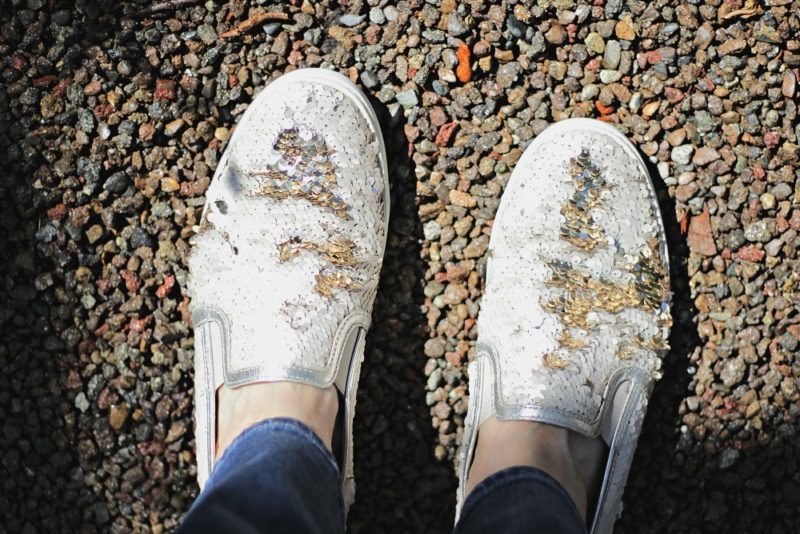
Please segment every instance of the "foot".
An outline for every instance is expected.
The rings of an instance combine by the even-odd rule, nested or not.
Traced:
[[[461,455],[459,505],[481,479],[513,465],[530,465],[546,471],[562,484],[595,531],[606,532],[613,526],[653,382],[658,379],[670,324],[666,242],[654,191],[644,163],[632,145],[612,126],[586,119],[573,119],[553,125],[535,139],[522,156],[507,186],[492,230],[485,292],[481,304],[476,362],[470,365],[470,402]]]
[[[332,450],[341,451],[340,463],[346,503],[352,501],[352,423],[359,372],[385,246],[388,217],[388,182],[385,151],[378,122],[366,98],[347,78],[327,70],[305,69],[282,76],[263,90],[243,115],[219,163],[209,190],[190,259],[192,314],[195,330],[196,437],[199,481],[202,488],[214,461],[242,431],[263,419],[289,416],[308,424]],[[332,443],[334,422],[341,421],[342,443]]]

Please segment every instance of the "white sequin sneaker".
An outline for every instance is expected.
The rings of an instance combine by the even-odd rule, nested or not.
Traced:
[[[596,533],[609,533],[621,509],[621,500],[653,384],[659,378],[662,358],[666,352],[670,324],[667,244],[653,186],[644,163],[630,142],[612,126],[590,119],[570,119],[551,126],[532,142],[518,163],[507,186],[491,234],[485,293],[481,303],[476,361],[469,365],[470,399],[459,467],[458,516],[465,497],[466,482],[481,424],[492,415],[500,420],[526,420],[553,424],[592,438],[601,437],[609,446],[608,462],[590,530]]]
[[[385,246],[389,211],[389,189],[385,149],[378,121],[366,97],[346,77],[323,69],[307,69],[285,74],[265,88],[249,106],[232,136],[211,183],[189,261],[191,306],[195,337],[195,428],[199,483],[202,488],[212,468],[215,451],[216,392],[222,384],[232,388],[259,382],[292,381],[325,388],[334,383],[344,400],[341,456],[343,493],[348,507],[354,497],[352,427],[360,368]]]

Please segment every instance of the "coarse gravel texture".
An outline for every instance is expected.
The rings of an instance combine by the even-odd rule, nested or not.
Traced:
[[[187,245],[224,143],[256,91],[283,72],[303,66],[330,66],[352,77],[375,102],[389,147],[392,189],[391,233],[359,395],[356,434],[358,498],[348,521],[352,532],[446,532],[452,524],[455,482],[452,465],[467,403],[466,364],[472,359],[489,235],[504,185],[523,150],[549,123],[570,117],[597,117],[617,125],[651,161],[670,241],[675,323],[664,378],[654,392],[617,532],[797,532],[800,528],[799,359],[800,132],[797,115],[800,56],[800,0],[655,0],[540,0],[533,2],[470,0],[227,2],[176,0],[160,3],[102,0],[2,0],[0,9],[0,532],[161,532],[173,530],[196,496],[192,425],[192,336],[185,295]]]

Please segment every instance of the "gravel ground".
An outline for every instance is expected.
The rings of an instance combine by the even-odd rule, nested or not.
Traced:
[[[224,143],[255,92],[280,73],[302,66],[336,67],[362,86],[378,109],[391,154],[392,229],[358,402],[356,464],[359,499],[349,518],[352,532],[446,532],[452,522],[455,482],[452,465],[466,410],[466,363],[474,357],[475,329],[492,220],[511,170],[527,144],[551,122],[570,117],[597,117],[616,124],[652,162],[671,245],[675,325],[664,379],[654,392],[618,532],[797,532],[800,527],[798,394],[800,184],[797,107],[800,60],[800,1],[705,0],[671,1],[469,0],[230,2],[179,0],[157,3],[98,0],[2,0],[0,12],[0,363],[0,532],[165,532],[173,529],[196,495],[192,424],[192,343],[185,288],[187,244]]]

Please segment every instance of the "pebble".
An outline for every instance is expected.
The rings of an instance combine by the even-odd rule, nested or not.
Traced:
[[[468,208],[472,208],[476,206],[477,202],[474,197],[467,193],[461,191],[455,190],[450,190],[449,195],[449,199],[451,203],[457,206]]]
[[[721,157],[719,153],[714,149],[709,147],[700,147],[695,151],[694,155],[691,160],[695,165],[702,166],[706,165],[712,162],[717,160]]]
[[[604,69],[600,71],[600,79],[602,83],[607,84],[616,82],[621,79],[622,73],[616,70],[610,70]]]
[[[744,236],[747,241],[764,243],[769,242],[773,235],[775,225],[774,220],[757,220],[744,226]]]
[[[673,148],[671,152],[671,159],[676,163],[683,165],[689,165],[694,149],[691,145],[681,145]]]
[[[183,119],[179,118],[169,122],[165,125],[164,130],[164,134],[169,137],[173,137],[177,135],[183,127],[185,123],[184,123]]]
[[[401,92],[396,94],[396,99],[399,104],[406,108],[415,107],[418,103],[418,97],[416,91],[412,89]]]
[[[458,37],[462,36],[469,32],[469,29],[463,18],[455,12],[449,14],[448,19],[447,29],[449,34]]]
[[[590,32],[585,39],[585,43],[589,51],[593,52],[596,54],[602,54],[605,49],[605,43],[603,39],[598,32]]]
[[[619,65],[621,57],[621,47],[618,41],[610,40],[606,44],[603,59],[603,68],[612,70],[616,69]]]
[[[790,70],[785,70],[782,85],[782,95],[788,98],[792,98],[795,94],[796,82],[796,75]]]
[[[347,27],[352,27],[356,26],[360,24],[364,21],[365,17],[364,15],[355,15],[350,13],[342,15],[339,19],[339,23]]]

